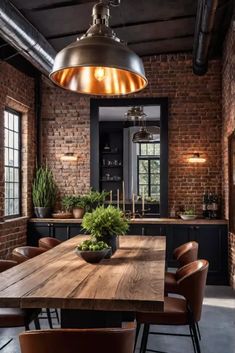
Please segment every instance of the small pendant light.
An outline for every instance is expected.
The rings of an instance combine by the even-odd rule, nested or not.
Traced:
[[[106,3],[102,1],[93,6],[93,23],[86,33],[80,39],[61,50],[56,56],[53,69],[50,75],[51,80],[58,85],[66,89],[84,94],[99,95],[123,95],[128,94],[142,90],[147,85],[147,81],[142,60],[119,39],[109,26],[109,18],[110,16],[109,5],[117,5],[119,1],[113,0]]]

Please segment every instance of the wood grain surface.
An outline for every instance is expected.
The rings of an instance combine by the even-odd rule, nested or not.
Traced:
[[[111,259],[102,260],[99,264],[90,264],[79,258],[75,252],[75,247],[87,236],[77,236],[42,254],[0,274],[0,307],[45,308],[83,309],[90,310],[131,311],[141,310],[143,311],[162,310],[164,301],[165,245],[166,247],[165,237],[149,236],[126,236],[120,237],[120,247]]]

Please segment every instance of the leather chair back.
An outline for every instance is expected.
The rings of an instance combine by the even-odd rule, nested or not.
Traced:
[[[180,267],[181,267],[189,263],[197,260],[198,258],[198,243],[194,241],[192,241],[187,243],[186,243],[176,248],[173,252],[173,256],[178,262]]]
[[[192,311],[193,315],[195,321],[199,321],[201,317],[202,306],[203,302],[205,288],[208,270],[208,265],[209,267],[208,261],[204,260],[198,260],[184,266],[177,271],[177,283],[179,287],[179,294],[183,295],[186,299],[188,303],[189,307]]]
[[[109,328],[105,329],[60,329],[52,330],[30,331],[20,334],[19,339],[20,341],[21,353],[111,353],[133,353],[135,332],[135,328],[114,328],[112,329]]]
[[[49,237],[44,237],[40,239],[39,240],[39,244],[38,242],[39,247],[44,249],[49,250],[54,247],[62,243],[61,242],[61,241],[55,238]]]
[[[41,254],[45,252],[46,250],[41,248],[28,246],[21,246],[23,247],[18,247],[14,249],[13,248],[12,255],[13,260],[17,262],[17,263],[21,263]]]
[[[18,263],[16,261],[10,260],[0,260],[0,273],[17,265]]]

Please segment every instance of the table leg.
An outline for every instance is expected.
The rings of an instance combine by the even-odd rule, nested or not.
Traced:
[[[61,309],[61,328],[93,328],[116,327],[121,327],[123,322],[127,322],[129,321],[133,322],[135,319],[135,312],[106,311],[86,310],[68,309]]]

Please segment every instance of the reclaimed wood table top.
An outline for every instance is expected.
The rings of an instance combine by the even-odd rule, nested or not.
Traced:
[[[0,307],[43,308],[81,309],[90,310],[125,311],[155,311],[163,309],[164,301],[164,289],[165,255],[166,244],[165,237],[149,236],[126,236],[120,237],[120,246],[111,259],[104,259],[98,264],[90,264],[79,258],[75,252],[75,248],[86,236],[77,236],[38,256],[16,266],[0,274]]]

